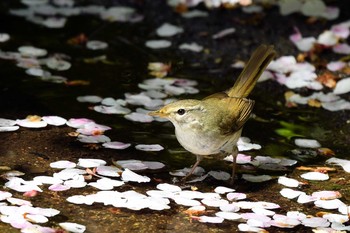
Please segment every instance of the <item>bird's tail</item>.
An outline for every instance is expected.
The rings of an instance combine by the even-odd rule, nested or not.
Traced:
[[[254,52],[243,70],[232,88],[227,91],[228,96],[233,97],[243,98],[248,96],[254,87],[257,81],[265,69],[274,57],[276,52],[272,46],[264,45],[260,45]]]

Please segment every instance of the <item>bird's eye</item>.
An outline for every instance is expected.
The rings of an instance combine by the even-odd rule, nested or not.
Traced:
[[[186,109],[181,109],[183,108],[179,109],[178,109],[177,113],[180,115],[184,115],[186,111],[184,110]]]

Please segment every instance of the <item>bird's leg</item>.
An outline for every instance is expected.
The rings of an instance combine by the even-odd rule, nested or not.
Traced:
[[[238,153],[238,149],[236,145],[235,145],[232,151],[233,160],[232,167],[232,172],[230,182],[231,185],[233,185],[235,176],[236,165],[236,161]]]
[[[191,175],[192,175],[195,169],[199,164],[203,158],[203,156],[201,155],[196,155],[196,162],[192,167],[190,171],[182,180],[183,181],[184,181]]]

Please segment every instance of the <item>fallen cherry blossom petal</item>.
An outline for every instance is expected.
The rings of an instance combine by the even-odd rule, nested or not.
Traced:
[[[237,30],[234,28],[226,28],[228,29],[223,29],[225,30],[220,31],[212,36],[213,39],[219,39],[231,34],[232,34]]]
[[[68,120],[66,124],[70,127],[77,128],[82,128],[85,124],[89,123],[94,122],[93,120],[85,118],[72,118]]]
[[[17,198],[12,197],[8,197],[10,198],[7,198],[7,201],[13,205],[22,206],[32,206],[32,203],[29,201]]]
[[[86,45],[87,48],[93,50],[100,50],[108,48],[108,43],[107,43],[103,41],[93,40],[91,40],[87,42]]]
[[[10,35],[7,33],[0,33],[0,42],[2,43],[8,41],[10,39]]]
[[[48,187],[48,189],[52,191],[65,191],[70,189],[70,187],[66,185],[62,184],[54,184]]]
[[[238,227],[239,231],[246,232],[254,232],[263,233],[267,233],[269,232],[265,230],[265,229],[257,227],[249,226],[248,224],[242,223],[237,225],[239,226]]]
[[[70,63],[67,61],[55,58],[48,58],[46,62],[47,67],[54,70],[62,71],[67,70],[71,68],[71,63]]]
[[[314,227],[327,227],[331,224],[327,221],[328,220],[323,218],[317,217],[309,217],[311,218],[306,218],[302,220],[301,221],[301,222],[304,226],[316,228]]]
[[[69,222],[62,222],[64,223],[59,223],[59,226],[66,230],[70,232],[77,233],[81,233],[85,232],[86,228],[85,226],[80,224]]]
[[[343,232],[348,232],[350,231],[350,227],[349,225],[345,225],[341,223],[337,222],[332,222],[333,223],[331,225],[332,229]]]
[[[327,69],[331,71],[338,71],[342,69],[346,66],[346,63],[342,61],[332,61],[334,62],[329,62],[327,65]]]
[[[76,204],[81,204],[92,205],[95,201],[97,199],[93,199],[89,197],[91,196],[77,195],[73,195],[75,196],[71,196],[66,199],[68,202]]]
[[[246,199],[247,195],[244,193],[237,193],[231,192],[227,194],[226,197],[229,201],[233,201]]]
[[[90,135],[92,136],[86,135],[79,135],[77,138],[77,140],[83,143],[103,143],[110,142],[111,140],[110,138],[104,135]]]
[[[64,182],[61,179],[50,176],[37,176],[33,178],[33,181],[38,182],[44,184],[58,184]]]
[[[86,168],[90,168],[95,167],[102,166],[106,164],[106,161],[99,159],[88,159],[80,158],[77,165],[78,166]]]
[[[199,201],[195,200],[182,197],[175,196],[172,198],[177,204],[185,206],[197,206],[202,204]]]
[[[198,218],[199,222],[206,223],[221,223],[225,220],[223,218],[219,217],[203,216],[201,216]]]
[[[57,116],[43,116],[42,118],[43,122],[44,120],[47,124],[57,126],[61,126],[65,124],[66,124],[67,120],[61,117]]]
[[[183,32],[184,31],[183,28],[167,23],[163,23],[156,31],[156,34],[161,37],[170,37]]]
[[[236,163],[239,164],[247,164],[251,162],[252,158],[250,155],[246,155],[244,154],[238,153],[236,160]],[[233,162],[233,158],[231,154],[230,156],[231,157],[227,159],[225,158],[224,160]]]
[[[321,217],[325,219],[326,219],[330,222],[344,223],[349,221],[349,217],[348,215],[334,214],[325,214]]]
[[[42,128],[47,126],[47,123],[46,122],[41,120],[39,121],[32,121],[28,119],[26,119],[18,120],[20,119],[16,120],[16,122],[19,126],[29,128]]]
[[[201,201],[204,205],[212,207],[220,207],[222,205],[226,205],[230,203],[226,200],[222,199],[208,198],[204,198],[206,199],[202,199]]]
[[[222,186],[219,186],[215,188],[214,191],[214,192],[219,194],[223,194],[231,192],[232,192],[236,191],[234,189]]]
[[[115,149],[122,150],[127,148],[131,146],[131,144],[129,143],[125,143],[117,141],[110,141],[112,142],[107,142],[102,144],[102,146],[106,148]]]
[[[58,161],[50,163],[50,167],[53,168],[61,169],[68,168],[72,168],[76,167],[76,163],[69,161],[65,160],[62,160]]]
[[[123,171],[117,167],[113,166],[108,166],[100,165],[96,167],[96,171],[99,175],[111,177],[120,177],[120,176],[119,172],[120,173]]]
[[[147,42],[146,40],[145,46],[153,49],[159,49],[166,48],[170,47],[172,43],[170,41],[166,40],[148,40]]]
[[[128,182],[128,181],[142,183],[146,182],[150,182],[150,178],[146,176],[142,176],[137,174],[126,168],[124,172],[122,174],[122,180]]]
[[[305,194],[305,193],[301,191],[297,191],[292,189],[287,188],[283,188],[280,192],[280,194],[284,197],[288,198],[289,199],[293,199],[301,195],[301,194]]]
[[[32,46],[22,46],[18,48],[18,50],[22,55],[23,56],[34,57],[38,57],[47,55],[47,50],[39,48]]]
[[[126,168],[135,171],[140,170],[144,170],[148,168],[142,161],[138,160],[134,160],[130,159],[132,160],[119,160],[115,163],[118,165],[122,167],[122,168]]]
[[[317,148],[321,147],[321,145],[317,140],[311,139],[295,139],[295,141],[294,141],[297,146],[305,148]]]
[[[317,198],[315,197],[310,196],[312,195],[308,195],[303,192],[304,193],[301,193],[298,197],[297,202],[301,204],[303,204],[313,202],[317,200]]]
[[[275,215],[275,211],[268,210],[260,207],[254,207],[253,206],[252,211],[255,213],[259,215],[271,216]]]
[[[138,144],[140,145],[136,145],[135,147],[137,150],[148,151],[160,151],[164,149],[165,148],[158,144]]]
[[[162,183],[157,185],[157,189],[164,191],[175,192],[180,192],[182,190],[179,186],[166,183]]]
[[[288,187],[298,187],[300,184],[300,182],[295,179],[290,178],[282,176],[281,175],[278,179],[278,183]]]
[[[339,80],[336,85],[333,91],[333,93],[338,95],[350,92],[350,78],[344,78],[340,80]]]
[[[237,213],[229,212],[225,212],[222,211],[215,213],[216,216],[227,220],[238,220],[242,219],[241,215]]]
[[[58,178],[64,180],[72,179],[78,175],[83,175],[87,173],[85,170],[74,168],[66,168],[57,173],[54,173],[53,176]]]
[[[184,50],[188,50],[194,52],[200,52],[204,49],[203,46],[200,45],[194,42],[190,43],[184,43],[180,45],[179,44],[179,49]]]
[[[131,113],[126,115],[125,114],[124,118],[131,121],[138,122],[147,123],[152,122],[154,118],[153,117],[146,114],[134,112]]]
[[[334,45],[332,49],[334,53],[343,54],[350,54],[350,45],[345,43],[338,43],[340,44],[336,44],[335,47]]]
[[[273,220],[269,222],[272,226],[278,227],[281,228],[293,228],[298,225],[300,225],[301,222],[297,219],[285,216],[280,215],[276,216],[276,214],[273,218]]]
[[[337,191],[329,191],[323,190],[325,191],[320,191],[314,192],[310,195],[313,197],[315,197],[322,200],[330,200],[340,198],[342,197],[341,193]]]
[[[1,191],[0,189],[0,201],[5,200],[8,198],[9,198],[13,195],[10,193],[5,191]]]
[[[0,132],[8,132],[15,131],[19,129],[19,126],[0,126]]]
[[[307,172],[309,173],[305,173],[301,175],[300,175],[303,179],[310,180],[316,180],[321,181],[328,180],[329,178],[328,174],[323,173],[319,172]]]
[[[41,215],[31,214],[26,214],[25,217],[28,221],[35,223],[45,223],[49,221],[50,220],[46,217]]]
[[[146,165],[147,169],[156,170],[161,169],[166,166],[164,165],[166,164],[160,163],[162,162],[152,161],[145,161],[141,162],[145,165]]]
[[[233,202],[234,203],[222,205],[219,207],[222,212],[238,212],[240,209],[240,207],[236,204]]]
[[[331,158],[326,161],[327,164],[331,164],[335,165],[342,166],[342,167],[346,172],[350,172],[350,160],[341,159],[337,158]]]
[[[318,200],[314,202],[315,206],[326,209],[337,209],[342,206],[345,206],[345,204],[341,201],[338,199],[334,199],[332,200]]]
[[[0,118],[0,126],[14,126],[16,123],[16,121],[14,120],[2,118]]]

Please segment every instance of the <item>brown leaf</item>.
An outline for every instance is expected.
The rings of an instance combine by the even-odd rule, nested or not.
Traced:
[[[324,85],[330,88],[334,88],[336,85],[336,79],[338,79],[338,77],[334,74],[328,71],[327,71],[322,74],[318,76],[316,80],[323,84]]]
[[[319,100],[313,99],[309,99],[308,101],[308,105],[312,107],[315,107],[320,108],[321,106],[321,102]]]

